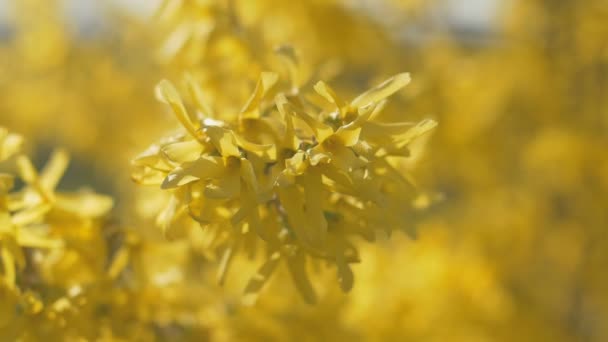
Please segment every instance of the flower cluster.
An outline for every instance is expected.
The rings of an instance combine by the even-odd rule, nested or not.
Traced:
[[[35,169],[30,159],[21,152],[22,138],[0,127],[0,167],[9,171],[16,170],[17,174],[10,172],[0,174],[0,289],[3,299],[0,305],[0,338],[11,340],[18,337],[36,337],[34,331],[30,336],[23,328],[26,322],[37,321],[50,332],[54,326],[63,332],[68,317],[75,314],[75,308],[87,304],[84,293],[91,287],[97,286],[117,272],[118,263],[106,273],[108,257],[100,221],[110,212],[114,201],[106,196],[96,194],[88,190],[72,193],[57,192],[56,188],[68,165],[69,157],[63,149],[55,151],[41,173]],[[16,182],[20,184],[18,190],[14,190]],[[93,244],[93,248],[86,247]]]
[[[205,103],[195,82],[189,82],[188,89],[196,101],[194,110],[187,110],[175,86],[164,80],[156,87],[158,98],[169,105],[184,128],[151,147],[133,160],[134,169],[133,178],[141,184],[156,185],[171,193],[171,198],[157,220],[168,237],[176,237],[184,230],[183,217],[188,216],[197,221],[209,236],[210,247],[224,251],[218,277],[222,282],[234,255],[240,251],[251,254],[256,247],[265,250],[267,258],[245,289],[245,302],[253,302],[259,291],[281,262],[286,263],[298,289],[307,301],[314,302],[316,297],[307,273],[307,264],[312,260],[322,260],[336,267],[339,284],[345,292],[353,287],[353,274],[349,265],[359,260],[357,249],[350,240],[356,235],[373,242],[378,232],[409,231],[407,212],[417,194],[415,187],[401,171],[396,170],[391,157],[408,157],[408,144],[435,127],[435,121],[409,122],[383,122],[378,118],[388,98],[409,83],[411,77],[406,73],[398,74],[350,101],[343,101],[329,85],[321,81],[314,86],[314,95],[291,87],[287,91],[278,89],[278,74],[264,71],[260,77],[253,93],[234,120],[223,120]],[[328,103],[320,107],[308,99],[315,95]]]

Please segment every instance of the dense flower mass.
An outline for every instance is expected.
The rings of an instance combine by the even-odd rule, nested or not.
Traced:
[[[167,204],[156,220],[167,237],[176,237],[184,230],[182,218],[188,216],[200,223],[209,239],[211,248],[221,250],[223,254],[218,279],[223,280],[235,253],[253,253],[261,248],[268,257],[246,288],[246,301],[251,302],[281,262],[285,261],[298,289],[307,301],[315,302],[316,296],[307,274],[307,264],[311,260],[323,260],[335,267],[342,290],[349,291],[355,278],[349,264],[359,261],[358,251],[351,241],[354,235],[373,242],[378,231],[410,231],[407,212],[417,194],[415,187],[402,172],[396,170],[390,157],[407,157],[410,143],[433,128],[436,122],[430,120],[419,122],[383,122],[378,118],[388,98],[410,82],[409,73],[399,74],[348,102],[339,98],[329,85],[321,81],[314,86],[315,95],[296,88],[278,89],[278,74],[264,71],[260,77],[253,93],[234,120],[225,120],[204,102],[200,91],[195,82],[189,82],[188,88],[197,100],[193,109],[188,111],[176,89],[169,81],[162,81],[156,88],[159,99],[169,105],[184,129],[152,146],[133,161],[135,168],[133,178],[140,183],[159,186],[171,194]],[[316,95],[327,101],[326,109],[316,105],[307,98]]]
[[[57,193],[55,189],[68,164],[68,155],[62,150],[55,152],[40,174],[35,169],[29,159],[23,155],[18,155],[15,160],[20,180],[26,184],[20,191],[13,191],[15,175],[3,173],[1,177],[2,181],[2,213],[2,246],[3,284],[11,290],[18,290],[18,273],[27,266],[24,248],[42,249],[50,254],[40,263],[49,265],[61,261],[62,255],[52,257],[54,251],[60,250],[64,252],[71,247],[65,245],[62,235],[63,226],[75,224],[86,226],[94,220],[106,214],[112,207],[112,200],[108,197],[97,195],[88,191],[74,194]],[[20,136],[8,133],[4,128],[0,128],[2,157],[5,161],[18,152],[22,140]],[[58,279],[62,282],[67,282],[67,279]],[[49,273],[53,278],[58,275]]]
[[[84,305],[82,301],[78,305],[76,296],[82,300],[83,290],[99,282],[105,275],[106,256],[100,247],[86,251],[83,246],[102,243],[100,219],[107,215],[114,203],[111,198],[85,190],[74,193],[57,192],[56,188],[68,165],[69,157],[64,150],[56,150],[40,173],[35,169],[30,159],[21,152],[22,138],[0,127],[0,165],[12,164],[18,173],[0,173],[0,243],[1,276],[0,287],[3,294],[3,300],[0,306],[2,320],[0,338],[11,340],[18,337],[36,338],[37,334],[23,331],[25,322],[38,320],[52,332],[52,326],[62,327],[73,306]],[[23,183],[19,190],[14,190],[16,179]]]

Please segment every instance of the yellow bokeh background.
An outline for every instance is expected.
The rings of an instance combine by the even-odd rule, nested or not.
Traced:
[[[608,5],[607,1],[504,0],[483,24],[460,23],[444,13],[446,1],[390,0],[368,1],[315,0],[297,1],[194,0],[164,1],[153,15],[138,16],[113,2],[100,2],[100,24],[78,25],[66,12],[61,0],[8,0],[0,43],[0,125],[26,137],[25,149],[39,168],[56,146],[69,150],[73,160],[59,187],[70,191],[86,187],[113,197],[115,205],[104,228],[94,228],[98,222],[63,222],[70,240],[92,249],[46,255],[48,290],[42,281],[31,286],[46,309],[14,315],[16,303],[25,301],[26,290],[17,296],[0,287],[0,340],[36,341],[51,336],[58,340],[367,341],[608,341],[608,40]],[[219,256],[204,250],[204,237],[193,233],[189,240],[166,241],[152,219],[165,199],[153,189],[139,187],[130,180],[130,160],[161,136],[179,127],[171,112],[154,98],[154,86],[165,77],[184,90],[183,75],[195,76],[211,105],[227,113],[239,111],[251,92],[260,71],[279,66],[272,49],[281,44],[291,44],[299,53],[301,79],[325,79],[350,98],[395,73],[410,71],[413,83],[393,97],[384,114],[387,119],[415,121],[430,117],[439,123],[433,132],[414,144],[411,156],[399,166],[408,171],[424,194],[418,210],[410,215],[417,238],[398,232],[373,244],[357,240],[361,262],[353,266],[356,281],[351,293],[341,294],[332,273],[320,268],[313,281],[320,297],[316,306],[304,303],[283,269],[267,284],[254,307],[240,306],[241,289],[256,267],[244,257],[234,261],[232,276],[222,288],[214,279]],[[100,276],[123,250],[130,258],[119,280]],[[68,293],[86,287],[86,305],[76,306],[79,296]],[[51,309],[63,314],[59,323],[47,317]],[[64,311],[55,308],[64,296],[71,302]]]

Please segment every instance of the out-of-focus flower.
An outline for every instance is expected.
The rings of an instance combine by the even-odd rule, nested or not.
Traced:
[[[30,336],[24,327],[28,321],[41,319],[51,325],[64,319],[61,311],[69,309],[72,304],[65,298],[49,303],[46,296],[55,297],[54,291],[66,294],[76,288],[90,285],[92,279],[104,278],[105,250],[99,242],[80,238],[100,229],[99,219],[106,215],[114,204],[110,198],[87,191],[76,193],[63,193],[55,190],[68,164],[68,154],[62,150],[56,151],[39,174],[30,161],[20,150],[21,137],[7,132],[5,128],[0,128],[0,148],[3,164],[13,164],[19,176],[0,172],[0,249],[1,273],[0,284],[3,294],[2,309],[1,338],[8,339]],[[14,181],[17,177],[24,184],[18,191],[13,190]],[[86,243],[94,243],[93,248],[83,249]],[[92,264],[99,264],[100,268],[93,268]]]

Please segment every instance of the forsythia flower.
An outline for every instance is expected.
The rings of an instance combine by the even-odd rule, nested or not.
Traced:
[[[62,320],[62,311],[71,305],[67,297],[48,304],[40,297],[51,294],[53,288],[64,291],[68,297],[78,295],[81,286],[87,286],[93,277],[103,276],[105,259],[96,254],[100,247],[84,250],[83,245],[100,242],[87,239],[98,227],[97,220],[107,214],[113,205],[113,199],[87,191],[72,194],[54,191],[68,164],[68,154],[61,150],[55,152],[41,173],[37,172],[29,159],[20,152],[22,138],[0,127],[0,162],[15,164],[19,178],[25,184],[19,191],[12,191],[16,176],[6,173],[0,173],[0,288],[3,300],[0,310],[3,318],[0,325],[2,339],[28,336],[27,331],[20,330],[26,320],[44,316],[51,325]],[[48,287],[37,290],[38,282],[42,282]],[[95,263],[102,266],[98,269],[90,268]]]
[[[184,129],[154,145],[134,160],[133,178],[139,183],[158,186],[171,193],[171,198],[157,220],[168,237],[176,237],[183,228],[182,217],[188,216],[200,223],[206,234],[213,236],[211,247],[224,250],[218,276],[222,283],[234,255],[240,250],[250,253],[259,248],[265,250],[267,258],[245,289],[245,303],[253,303],[260,290],[281,262],[285,262],[297,288],[308,302],[315,302],[316,295],[307,273],[308,263],[313,260],[322,260],[336,267],[338,279],[343,291],[352,289],[354,279],[350,264],[359,261],[357,249],[351,240],[357,235],[373,242],[379,229],[389,232],[408,229],[407,211],[416,195],[415,188],[402,173],[395,168],[390,158],[408,156],[408,144],[435,127],[435,121],[427,120],[417,123],[403,122],[383,123],[378,118],[389,97],[410,82],[409,73],[399,74],[348,102],[343,102],[327,84],[320,82],[314,86],[315,92],[330,103],[325,110],[306,99],[314,95],[297,88],[277,91],[278,74],[263,72],[253,93],[235,120],[225,121],[203,102],[200,90],[195,82],[191,81],[187,85],[197,104],[196,115],[186,108],[176,88],[167,81],[162,81],[157,87],[158,98],[169,105]]]

